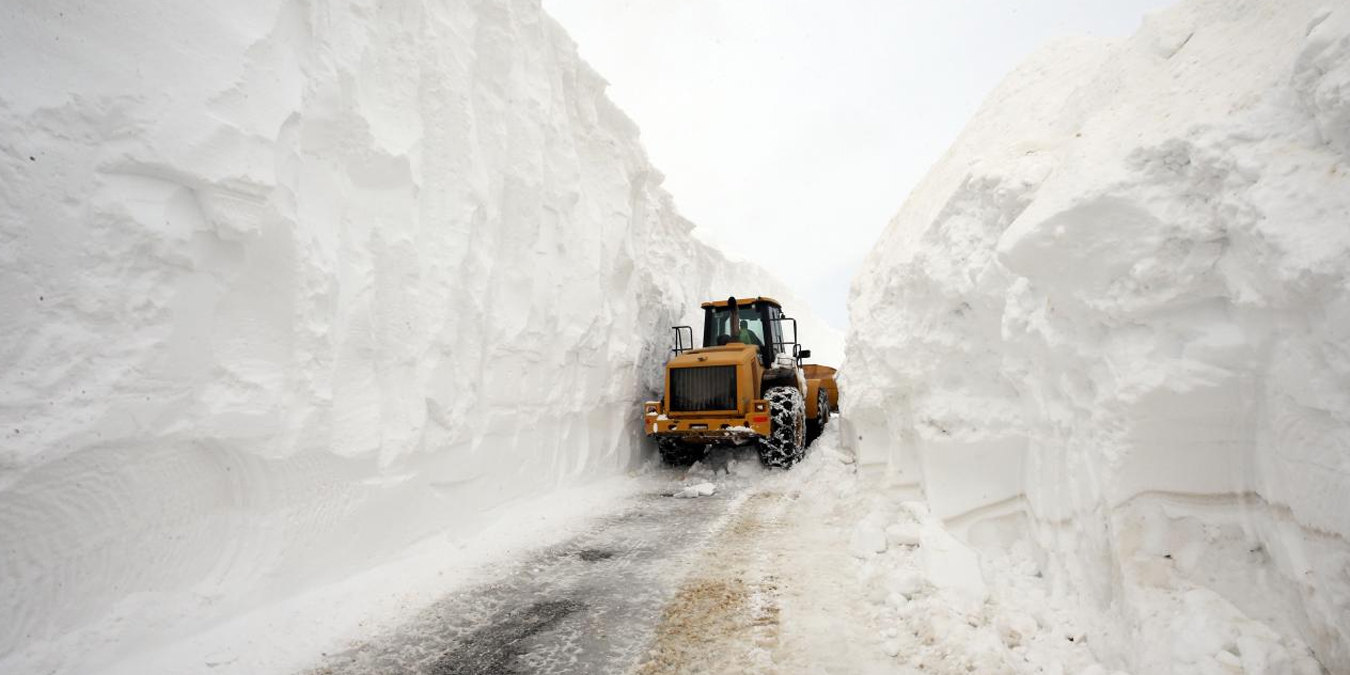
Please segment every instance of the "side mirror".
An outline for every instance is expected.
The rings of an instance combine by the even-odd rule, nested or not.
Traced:
[[[798,352],[798,358],[803,359],[809,358],[811,355],[811,351],[808,349],[803,349]]]

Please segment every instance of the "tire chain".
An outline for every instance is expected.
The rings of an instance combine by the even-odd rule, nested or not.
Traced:
[[[792,387],[773,387],[765,393],[765,398],[769,403],[772,426],[769,436],[760,440],[760,456],[763,463],[769,467],[789,468],[801,458],[805,446],[804,430],[801,444],[795,446],[798,424],[804,426],[805,406],[800,392]]]

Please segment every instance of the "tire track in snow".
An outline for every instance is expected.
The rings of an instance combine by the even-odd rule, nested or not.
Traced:
[[[749,496],[744,507],[698,558],[695,575],[685,581],[664,609],[651,648],[636,670],[637,675],[660,675],[696,672],[775,672],[771,655],[778,645],[780,625],[779,587],[774,556],[782,515],[791,500],[778,492],[758,492]]]

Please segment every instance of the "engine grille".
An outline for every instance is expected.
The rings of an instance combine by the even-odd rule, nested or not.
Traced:
[[[698,367],[675,368],[670,371],[671,383],[671,410],[681,412],[736,410],[736,366],[709,366]]]

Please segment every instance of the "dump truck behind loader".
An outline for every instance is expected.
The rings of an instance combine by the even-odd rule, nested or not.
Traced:
[[[694,330],[688,326],[675,326],[676,344],[667,366],[662,399],[644,403],[644,421],[648,435],[655,437],[664,462],[681,465],[700,459],[711,444],[757,444],[761,461],[768,466],[788,468],[802,458],[808,443],[821,433],[838,407],[838,392],[832,367],[801,364],[811,354],[797,342],[796,320],[785,315],[779,302],[769,297],[734,299],[703,303],[704,319],[701,348],[694,348]]]

